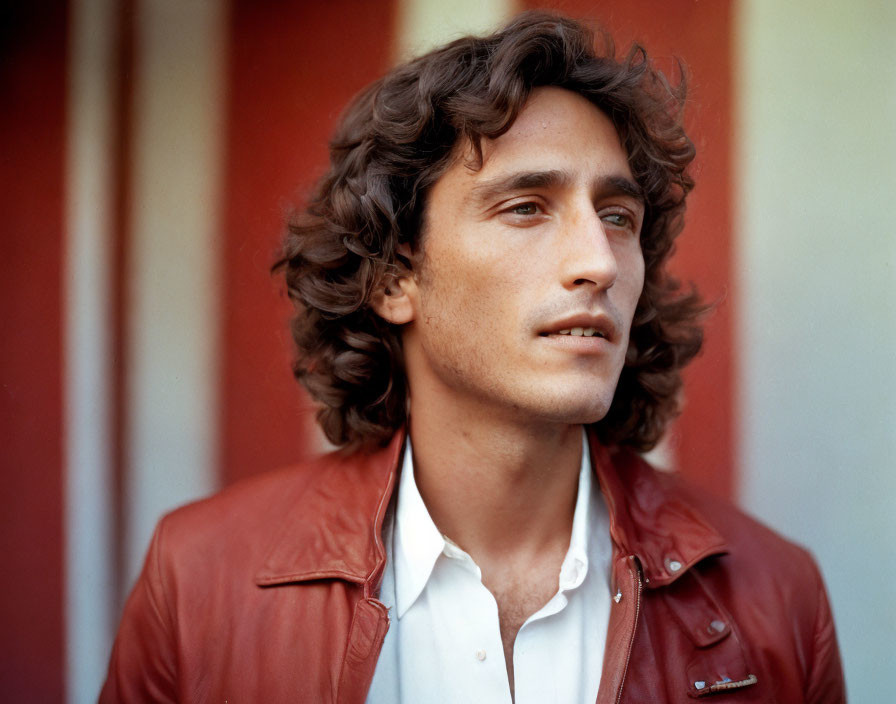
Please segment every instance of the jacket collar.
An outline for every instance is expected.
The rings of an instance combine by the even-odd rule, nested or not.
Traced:
[[[312,474],[311,482],[289,499],[293,508],[284,519],[282,530],[277,535],[257,576],[256,583],[263,586],[330,578],[365,584],[369,591],[378,588],[386,558],[381,536],[386,510],[394,490],[406,435],[402,428],[385,448],[373,452],[349,455],[337,452],[324,456],[308,469]],[[639,557],[647,586],[654,587],[671,583],[702,559],[727,551],[724,541],[716,529],[687,503],[670,477],[661,475],[632,451],[606,448],[600,444],[593,432],[589,432],[592,462],[609,509],[611,538],[619,551]]]
[[[647,587],[656,587],[670,584],[687,572],[691,567],[707,557],[728,552],[725,540],[710,522],[696,510],[683,494],[679,480],[652,468],[641,456],[630,450],[606,447],[600,444],[593,430],[589,430],[592,463],[608,506],[611,537],[615,546],[625,555],[635,555],[640,561]]]
[[[290,508],[255,580],[258,585],[265,586],[321,579],[341,579],[378,588],[386,558],[382,538],[382,525],[393,489],[404,443],[404,431],[399,431],[386,447],[370,453],[345,454],[337,451],[323,456],[305,470],[312,474],[309,482],[286,501]]]

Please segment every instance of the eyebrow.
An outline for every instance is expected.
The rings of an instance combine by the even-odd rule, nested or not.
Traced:
[[[520,190],[535,188],[562,187],[573,183],[572,173],[561,170],[546,170],[544,171],[519,172],[485,181],[472,189],[471,194],[472,201],[478,205],[483,205],[505,194]],[[623,195],[631,197],[643,203],[645,199],[644,190],[629,178],[622,176],[602,176],[593,185],[595,192],[605,195]]]

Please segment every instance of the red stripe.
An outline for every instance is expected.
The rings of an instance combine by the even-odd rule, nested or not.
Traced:
[[[64,592],[63,505],[62,310],[64,217],[66,18],[66,2],[59,0],[53,3],[7,3],[0,29],[0,94],[4,97],[0,120],[0,207],[4,230],[0,243],[0,424],[2,431],[3,488],[0,498],[3,567],[0,579],[0,678],[4,701],[62,701],[64,693]]]
[[[231,21],[231,62],[227,176],[223,236],[225,283],[224,300],[222,441],[223,479],[227,481],[292,460],[307,450],[303,424],[309,423],[307,405],[295,391],[285,363],[291,353],[285,323],[290,309],[266,275],[278,239],[284,210],[296,184],[307,186],[326,163],[324,146],[334,118],[354,91],[386,69],[393,9],[390,4],[340,2],[283,7],[236,0]],[[693,78],[690,124],[699,149],[697,168],[698,186],[692,198],[687,228],[673,266],[682,278],[695,281],[708,299],[721,301],[708,325],[705,351],[686,375],[687,412],[673,430],[672,440],[682,472],[722,495],[731,495],[734,478],[734,421],[730,299],[731,251],[730,137],[731,123],[731,10],[728,2],[694,4],[691,0],[675,0],[649,7],[606,0],[562,2],[562,9],[572,16],[597,18],[613,31],[621,47],[638,38],[668,67],[671,55],[683,57]]]
[[[595,20],[612,33],[621,53],[635,40],[642,43],[665,71],[674,68],[672,57],[683,58],[691,77],[687,124],[698,151],[695,171],[697,186],[690,199],[686,225],[673,262],[673,270],[682,280],[695,282],[706,299],[720,302],[706,325],[706,340],[703,353],[685,374],[686,410],[671,431],[671,441],[681,472],[721,496],[731,497],[735,479],[735,420],[732,336],[732,163],[732,4],[724,0],[696,3],[692,0],[669,0],[659,3],[628,3],[615,0],[570,0],[560,3],[528,2],[527,7],[557,7],[574,18]]]
[[[220,252],[223,260],[223,298],[221,433],[222,480],[226,483],[259,471],[292,462],[308,452],[310,415],[307,400],[290,374],[292,351],[287,325],[290,309],[279,281],[273,281],[268,272],[283,231],[284,214],[289,203],[301,201],[303,193],[324,168],[327,158],[326,145],[336,117],[352,95],[388,68],[394,12],[391,1],[360,3],[344,0],[316,3],[280,3],[237,0],[232,4],[224,202]]]
[[[111,172],[112,204],[110,302],[111,334],[111,389],[109,426],[112,445],[110,487],[113,534],[112,539],[113,552],[111,569],[114,581],[112,593],[117,602],[112,605],[114,615],[119,613],[130,585],[126,583],[128,532],[129,523],[125,516],[125,486],[128,469],[126,441],[131,417],[127,399],[129,332],[128,315],[132,302],[128,283],[131,279],[129,264],[132,245],[131,212],[133,196],[133,117],[135,54],[134,0],[121,0],[115,4],[117,39],[113,63],[114,71]]]

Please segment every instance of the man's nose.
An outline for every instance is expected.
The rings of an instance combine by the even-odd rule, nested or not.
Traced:
[[[564,285],[570,288],[581,286],[593,286],[601,290],[610,288],[616,281],[618,274],[618,262],[607,233],[606,226],[590,203],[585,207],[578,207],[562,233],[564,253]]]

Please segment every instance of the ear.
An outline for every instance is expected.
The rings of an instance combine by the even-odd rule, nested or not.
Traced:
[[[397,270],[382,283],[378,291],[373,294],[371,304],[375,312],[381,317],[392,324],[401,325],[411,322],[417,318],[417,284],[412,272],[404,262],[410,262],[410,248],[404,243],[397,248],[398,255],[396,264]]]

